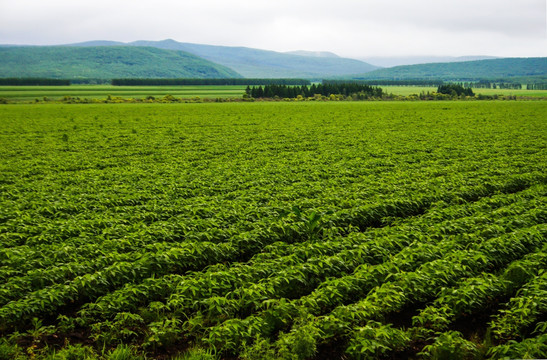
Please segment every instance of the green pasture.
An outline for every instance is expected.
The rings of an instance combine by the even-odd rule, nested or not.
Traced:
[[[242,96],[246,86],[135,86],[90,85],[89,85],[73,85],[69,86],[0,86],[0,98],[5,98],[17,100],[32,100],[37,98],[41,100],[45,97],[56,100],[66,96],[85,98],[104,98],[110,95],[114,97],[131,98],[144,98],[148,96],[161,97],[169,94],[176,97],[189,98],[198,96],[204,98],[215,98],[219,97],[223,98],[238,97]]]
[[[105,98],[109,95],[113,97],[130,98],[145,98],[149,96],[160,97],[167,95],[172,95],[179,98],[191,98],[195,97],[206,98],[234,98],[241,97],[246,87],[241,85],[219,86],[124,86],[98,85],[72,85],[70,86],[0,86],[0,98],[4,98],[19,101],[31,101],[35,99],[43,100],[44,97],[53,100],[59,100],[66,96],[77,98]],[[522,90],[500,89],[474,89],[475,94],[494,95],[514,95],[524,97],[547,97],[547,90]],[[380,86],[388,94],[405,96],[436,91],[437,87],[411,86]]]
[[[514,96],[527,97],[547,97],[547,90],[537,90],[515,89],[494,89],[474,88],[473,90],[475,94],[492,95]],[[407,96],[415,94],[418,95],[422,92],[426,93],[429,92],[431,93],[436,91],[438,87],[418,86],[379,86],[387,93],[396,95]]]

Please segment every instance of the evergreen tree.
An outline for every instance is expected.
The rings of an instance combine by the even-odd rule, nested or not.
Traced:
[[[257,90],[257,95],[253,97],[262,98],[264,97],[264,91],[262,87],[263,86],[259,86]]]

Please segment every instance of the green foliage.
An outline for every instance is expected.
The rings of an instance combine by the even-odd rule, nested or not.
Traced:
[[[402,330],[392,328],[391,325],[383,325],[377,322],[371,321],[365,326],[357,329],[346,351],[353,359],[377,359],[388,355],[397,351],[401,351],[409,345],[410,341],[410,337]]]
[[[305,359],[321,356],[364,358],[444,357],[479,358],[491,350],[492,358],[541,352],[545,329],[547,245],[547,192],[544,105],[541,101],[491,102],[332,102],[179,104],[167,98],[165,103],[108,105],[16,104],[0,107],[0,151],[3,155],[0,165],[0,354],[5,357],[163,358],[175,356],[192,358]],[[70,147],[61,139],[66,133]]]
[[[423,350],[420,354],[424,359],[443,360],[450,360],[477,359],[480,353],[477,345],[468,341],[463,338],[461,333],[454,331],[450,331],[441,334],[436,338],[433,344],[425,346]]]
[[[208,349],[197,348],[193,348],[186,352],[182,355],[174,357],[173,360],[218,360],[219,358],[212,350]]]
[[[148,325],[148,329],[150,334],[146,340],[143,345],[146,347],[150,347],[154,348],[159,347],[163,347],[168,348],[174,344],[180,337],[182,331],[181,324],[182,326],[182,321],[176,318],[170,319],[164,319],[161,321],[154,322]]]
[[[251,345],[244,345],[244,346],[240,354],[241,359],[246,360],[274,360],[280,358],[279,353],[276,354],[276,352],[273,346],[270,341],[259,336],[257,336]]]
[[[118,312],[112,321],[108,320],[93,324],[91,331],[93,340],[98,342],[99,344],[110,345],[121,342],[129,343],[142,336],[142,329],[144,322],[142,318],[138,315],[126,312]]]
[[[440,85],[437,90],[438,93],[451,95],[454,96],[474,96],[474,94],[471,88],[465,88],[461,85],[457,84],[447,84],[443,85]]]
[[[146,358],[143,356],[137,355],[134,349],[130,346],[121,344],[114,349],[110,351],[106,356],[106,360],[142,360]]]
[[[22,359],[23,357],[23,353],[22,349],[18,346],[14,344],[11,344],[8,340],[4,338],[0,338],[0,360],[13,360]]]
[[[67,345],[62,349],[58,351],[54,351],[49,358],[51,360],[93,360],[98,358],[92,347],[88,346],[84,346],[80,344],[75,344],[73,345]]]
[[[317,327],[312,324],[307,324],[302,326],[298,326],[294,329],[293,336],[294,342],[288,344],[287,348],[290,352],[286,352],[284,357],[282,351],[281,354],[284,358],[289,354],[293,355],[296,359],[301,360],[312,358],[317,354],[317,338],[321,335],[321,331]]]
[[[515,359],[519,358],[524,359],[537,359],[544,358],[547,353],[547,334],[542,334],[537,337],[526,339],[520,342],[513,340],[509,341],[509,342],[490,349],[487,355],[494,359]]]
[[[312,97],[318,95],[326,96],[341,95],[345,97],[354,95],[362,97],[361,100],[369,98],[380,98],[384,95],[381,88],[374,87],[364,84],[350,83],[340,83],[314,84],[309,87],[305,85],[301,86],[272,85],[268,85],[256,87],[254,86],[246,91],[247,94],[254,98],[304,98]]]
[[[533,277],[519,289],[515,297],[511,298],[507,304],[507,308],[500,311],[500,314],[492,321],[492,330],[494,337],[500,340],[512,340],[525,338],[528,334],[530,329],[541,317],[547,310],[547,272],[544,271],[546,265],[543,265],[538,275]],[[539,322],[536,326],[540,326]]]

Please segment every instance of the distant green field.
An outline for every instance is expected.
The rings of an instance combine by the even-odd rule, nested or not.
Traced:
[[[503,89],[490,89],[476,88],[472,90],[477,94],[490,95],[502,95],[507,96],[512,95],[528,97],[547,97],[547,90],[525,90]],[[392,93],[396,95],[406,96],[414,94],[419,94],[422,92],[433,92],[437,90],[437,87],[419,86],[381,86],[383,90],[389,94]]]
[[[511,95],[531,97],[547,97],[547,90],[526,90],[504,89],[473,89],[474,92],[478,94],[491,95],[497,94],[500,95]]]
[[[58,99],[67,96],[85,98],[104,98],[109,95],[118,97],[129,98],[144,98],[148,96],[161,97],[169,94],[178,97],[189,98],[198,96],[205,98],[213,98],[220,97],[225,98],[242,96],[245,86],[122,86],[100,85],[73,85],[69,86],[0,86],[0,98],[6,98],[18,100],[32,100],[36,98],[41,99],[45,97],[53,99]]]
[[[242,96],[246,86],[239,85],[221,86],[122,86],[100,85],[72,85],[70,86],[0,86],[0,98],[23,101],[47,98],[54,100],[60,99],[65,96],[84,98],[105,98],[109,95],[114,97],[131,98],[144,98],[148,96],[161,97],[169,94],[181,98],[199,97],[204,98],[230,98]],[[528,97],[547,97],[547,90],[521,90],[499,89],[474,89],[474,93],[489,95],[512,95]],[[435,92],[437,87],[411,86],[381,86],[387,94],[406,96],[423,92]]]

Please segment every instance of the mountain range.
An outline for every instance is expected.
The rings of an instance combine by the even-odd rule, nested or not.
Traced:
[[[329,52],[300,51],[280,52],[243,47],[235,47],[185,43],[168,39],[161,41],[138,41],[126,43],[102,40],[55,46],[0,45],[0,77],[36,77],[84,79],[139,78],[301,78],[316,80],[327,78],[340,79],[400,80],[415,79],[468,80],[529,77],[545,79],[547,75],[547,58],[515,58],[467,57],[457,58],[435,57],[417,57],[405,58],[405,62],[420,61],[432,63],[381,68],[363,61],[341,57]],[[371,62],[389,64],[389,59],[383,58],[368,58]],[[392,64],[402,60],[392,59]]]
[[[320,56],[312,52],[285,53],[244,47],[234,47],[184,43],[169,39],[161,41],[138,41],[127,43],[93,41],[93,42],[74,44],[70,46],[123,46],[152,47],[169,50],[184,51],[232,69],[244,77],[253,78],[320,78],[368,72],[380,68],[358,60],[342,58],[332,54]]]

